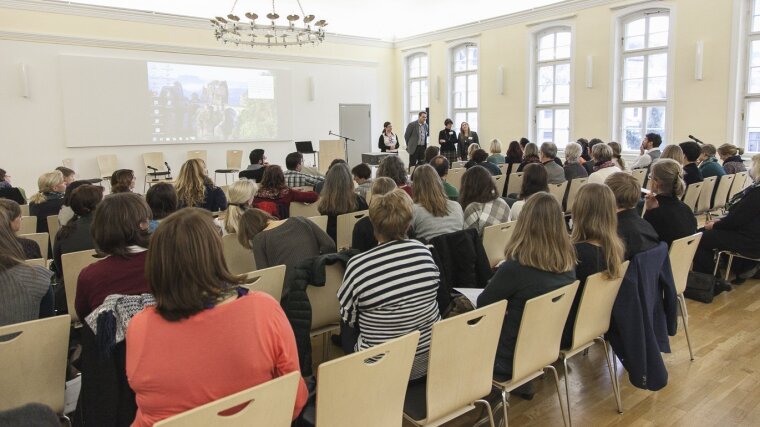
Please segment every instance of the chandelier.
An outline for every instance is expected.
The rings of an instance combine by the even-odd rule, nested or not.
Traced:
[[[272,0],[272,11],[266,15],[268,22],[255,13],[249,11],[244,15],[251,22],[241,22],[241,18],[233,13],[238,0],[236,0],[226,18],[218,16],[210,20],[216,39],[224,44],[231,43],[235,45],[262,46],[272,47],[310,44],[315,45],[321,43],[325,36],[324,28],[328,23],[324,20],[320,20],[313,23],[315,16],[305,14],[299,0],[297,2],[303,16],[303,25],[297,25],[300,18],[298,15],[292,14],[286,17],[287,22],[279,21],[280,15],[276,13],[274,0]]]

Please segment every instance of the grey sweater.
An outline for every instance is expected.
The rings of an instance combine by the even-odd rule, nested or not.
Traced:
[[[448,215],[443,217],[435,217],[423,207],[418,204],[414,204],[414,216],[412,226],[416,238],[421,240],[428,241],[440,235],[459,231],[464,228],[464,216],[462,206],[457,202],[449,200],[447,202]]]
[[[50,287],[52,272],[40,266],[28,266],[24,264],[19,264],[7,270],[0,272],[0,326],[38,319],[40,311],[40,304]]]

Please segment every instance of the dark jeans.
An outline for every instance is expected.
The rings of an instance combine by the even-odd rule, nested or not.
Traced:
[[[408,166],[415,166],[420,164],[424,164],[424,156],[426,148],[426,145],[418,145],[413,153],[410,153],[410,158]]]
[[[341,347],[345,354],[351,354],[355,352],[355,347],[358,340],[359,330],[358,328],[354,328],[350,326],[341,319],[341,330],[340,334],[341,338]]]

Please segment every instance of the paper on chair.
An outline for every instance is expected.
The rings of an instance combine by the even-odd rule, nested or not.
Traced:
[[[477,299],[480,294],[484,291],[484,289],[478,288],[454,288],[454,290],[459,292],[465,296],[469,300],[470,300],[473,306],[477,308]]]

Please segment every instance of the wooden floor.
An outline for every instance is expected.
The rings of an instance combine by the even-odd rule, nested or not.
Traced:
[[[588,356],[579,355],[570,360],[570,395],[574,426],[760,426],[760,280],[751,280],[740,286],[735,286],[733,292],[720,294],[711,304],[704,304],[687,299],[690,331],[695,360],[690,361],[686,339],[680,321],[677,335],[670,340],[672,353],[664,355],[669,374],[669,385],[656,393],[633,388],[619,364],[624,413],[618,415],[601,345],[592,347]],[[562,420],[553,380],[546,376],[536,382],[537,393],[532,401],[525,401],[515,396],[510,399],[509,421],[511,426],[562,426]],[[321,357],[321,347],[315,339],[314,357]],[[340,349],[332,345],[331,357],[340,355]],[[558,365],[563,396],[564,388],[560,365]],[[454,422],[446,425],[467,425]]]

